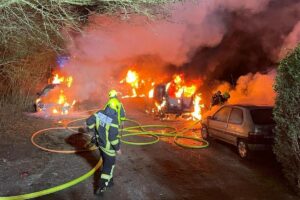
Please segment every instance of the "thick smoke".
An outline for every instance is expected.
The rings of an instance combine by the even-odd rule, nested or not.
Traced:
[[[249,73],[245,75],[240,76],[236,82],[236,85],[233,86],[231,83],[224,81],[212,89],[212,93],[216,93],[217,91],[221,91],[222,93],[226,92],[230,92],[230,97],[227,103],[232,104],[237,104],[258,105],[273,106],[275,101],[276,94],[273,89],[276,73],[274,69],[268,72],[263,74],[259,72],[255,73]],[[214,106],[208,110],[209,101],[212,100],[208,98],[206,102],[206,108],[204,111],[204,118],[208,116],[212,115],[221,107],[217,106]]]
[[[295,26],[300,20],[300,2],[295,0],[287,0],[283,1],[277,0],[272,0],[261,12],[253,13],[246,11],[242,12],[238,10],[230,11],[224,11],[219,13],[226,24],[227,30],[223,37],[222,41],[217,45],[212,48],[199,48],[195,54],[191,58],[189,62],[185,64],[183,70],[188,73],[199,74],[205,75],[206,80],[210,82],[214,80],[224,80],[232,82],[237,80],[239,76],[252,72],[265,72],[271,67],[276,67],[279,59],[280,52],[288,36],[293,30]],[[290,40],[295,45],[299,40]]]
[[[198,0],[168,5],[169,17],[152,21],[142,16],[131,16],[127,21],[120,18],[104,16],[94,16],[89,19],[90,23],[85,29],[82,35],[76,36],[69,45],[69,50],[72,59],[68,65],[64,68],[66,72],[74,76],[74,99],[83,100],[92,98],[101,99],[110,88],[116,88],[125,69],[131,67],[146,72],[157,79],[162,78],[161,74],[179,71],[183,72],[189,77],[204,77],[208,81],[215,79],[228,80],[228,77],[235,80],[241,75],[251,72],[261,71],[274,64],[277,51],[281,49],[282,44],[287,35],[291,32],[299,17],[296,1],[262,0],[212,0],[208,1]],[[286,19],[282,22],[281,18]]]
[[[252,73],[242,76],[240,76],[234,88],[227,82],[220,84],[216,89],[216,91],[223,91],[221,92],[229,91],[231,97],[227,103],[234,104],[239,104],[270,105],[274,105],[275,97],[275,93],[273,89],[273,86],[276,74],[275,69],[265,74],[262,74],[258,72],[254,74]]]
[[[279,57],[282,58],[290,51],[293,50],[300,41],[300,20],[295,26],[290,34],[285,38],[284,43],[281,49],[281,51]]]

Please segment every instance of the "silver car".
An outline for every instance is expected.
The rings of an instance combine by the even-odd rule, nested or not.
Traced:
[[[274,138],[273,130],[275,126],[272,113],[274,107],[266,106],[244,105],[225,105],[216,111],[212,116],[208,116],[206,120],[203,122],[201,130],[202,137],[205,139],[212,137],[226,142],[236,146],[240,157],[245,158],[249,155],[249,150],[261,149],[265,149],[266,147],[270,147],[273,142]]]

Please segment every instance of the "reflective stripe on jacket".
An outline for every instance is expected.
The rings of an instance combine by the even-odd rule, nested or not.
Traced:
[[[118,121],[117,116],[105,116],[104,111],[100,111],[89,117],[86,121],[88,128],[94,130],[96,134],[97,139],[100,149],[108,155],[113,156],[115,156],[117,151],[120,149],[120,141],[118,137],[118,130],[119,126],[116,124]],[[104,118],[107,117],[106,119]]]

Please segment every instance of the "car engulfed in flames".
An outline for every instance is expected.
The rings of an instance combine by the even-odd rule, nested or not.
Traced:
[[[142,73],[138,73],[136,70],[129,69],[124,79],[119,82],[124,83],[128,85],[131,89],[131,94],[127,95],[123,95],[122,99],[123,98],[133,98],[142,97],[146,99],[146,112],[152,114],[156,117],[158,117],[163,120],[163,119],[167,119],[174,115],[177,117],[181,116],[188,120],[201,120],[201,110],[204,106],[201,101],[201,94],[198,89],[197,81],[191,81],[187,82],[182,74],[176,74],[172,76],[171,81],[167,82],[163,82],[162,80],[156,81],[154,77],[144,76],[148,79],[142,79]]]
[[[36,112],[44,112],[48,114],[57,115],[64,115],[68,114],[71,109],[72,109],[76,102],[75,100],[70,100],[70,99],[66,93],[68,90],[72,85],[73,81],[73,77],[71,76],[60,76],[57,72],[49,81],[49,83],[41,92],[37,93],[37,98],[35,102],[34,107]]]
[[[174,75],[172,81],[165,84],[160,84],[156,85],[150,90],[149,94],[149,98],[152,105],[150,108],[150,112],[161,119],[167,119],[171,115],[175,113],[176,117],[182,116],[189,120],[201,120],[202,116],[201,115],[201,109],[205,106],[201,102],[201,93],[197,93],[197,86],[194,84],[186,85],[182,75]]]
[[[114,87],[119,87],[120,97],[124,99],[137,98],[141,98],[146,105],[145,109],[147,113],[151,114],[163,120],[175,117],[176,118],[180,117],[186,120],[201,120],[202,118],[201,111],[204,106],[202,103],[201,94],[199,91],[199,81],[195,80],[186,80],[182,74],[176,74],[172,76],[165,74],[164,78],[151,75],[147,73],[139,72],[131,67],[124,74],[123,78],[118,82],[121,84]],[[74,98],[72,98],[72,94],[76,94],[75,87],[72,87],[73,81],[73,77],[71,76],[64,75],[60,72],[56,72],[49,80],[47,86],[42,91],[38,93],[38,96],[34,105],[37,112],[44,112],[49,115],[66,115],[72,110],[76,102]]]

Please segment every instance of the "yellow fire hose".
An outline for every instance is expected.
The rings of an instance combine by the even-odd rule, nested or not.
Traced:
[[[190,131],[190,128],[185,128],[179,131],[177,131],[174,127],[163,125],[140,125],[137,121],[127,119],[126,121],[134,123],[138,125],[124,128],[119,130],[126,133],[121,135],[120,139],[122,143],[133,145],[148,145],[153,144],[159,141],[161,137],[174,137],[174,143],[182,147],[187,148],[205,148],[209,146],[208,142],[202,139],[195,137],[181,135],[185,132]],[[0,200],[16,200],[36,198],[42,196],[57,192],[66,189],[75,185],[83,181],[88,178],[92,175],[101,167],[102,163],[101,157],[95,167],[85,174],[81,176],[66,183],[47,189],[31,193],[21,195],[4,197],[0,197]],[[58,127],[43,129],[36,132],[32,134],[31,141],[33,145],[45,151],[56,153],[60,153],[69,154],[87,151],[92,151],[98,149],[97,147],[93,147],[88,149],[76,150],[61,150],[51,149],[43,147],[35,142],[34,138],[38,135],[47,131],[54,130],[59,130],[63,129],[78,133],[74,129],[79,127],[73,126],[69,126],[69,124],[86,119],[84,118],[71,121],[66,127]],[[146,135],[154,137],[154,140],[149,142],[132,142],[124,140],[123,138],[131,136],[141,136]],[[179,143],[178,140],[183,138],[193,140],[204,144],[198,145],[188,145]],[[172,131],[165,133],[160,133],[153,131],[147,131],[148,128],[170,129]]]
[[[95,167],[91,170],[85,174],[79,177],[68,182],[51,188],[35,192],[21,195],[4,197],[0,197],[0,200],[19,200],[36,198],[42,196],[60,191],[75,185],[83,181],[91,176],[101,167],[102,163],[102,159],[99,159],[99,160]]]
[[[178,131],[174,127],[170,126],[162,125],[141,125],[136,121],[128,119],[126,121],[132,122],[138,124],[137,126],[128,127],[121,130],[130,133],[123,134],[120,139],[123,143],[131,145],[146,145],[153,144],[159,141],[159,136],[164,137],[173,137],[174,139],[174,143],[178,145],[179,146],[186,148],[192,148],[196,149],[205,148],[209,146],[209,143],[205,140],[195,137],[181,135],[184,133],[190,130],[192,128],[185,128]],[[148,135],[152,136],[156,139],[155,140],[148,142],[138,142],[140,143],[127,141],[123,139],[124,137],[135,136],[140,136],[142,135]],[[186,139],[193,140],[197,142],[204,143],[200,145],[191,145],[183,144],[178,141],[180,139]],[[155,128],[170,129],[173,131],[165,133],[160,133],[152,131],[147,131],[146,128]],[[195,122],[191,127],[195,126],[198,122]],[[142,131],[138,131],[139,128]]]

